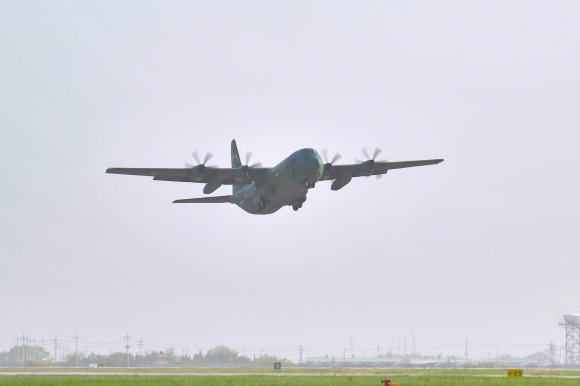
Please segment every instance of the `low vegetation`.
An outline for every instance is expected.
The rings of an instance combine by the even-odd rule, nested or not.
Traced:
[[[271,369],[223,369],[209,368],[205,369],[179,368],[155,369],[93,369],[93,375],[78,375],[80,371],[86,373],[88,369],[67,369],[74,372],[69,375],[64,375],[64,369],[53,369],[53,373],[48,372],[44,375],[38,375],[39,369],[12,369],[2,368],[0,372],[0,385],[48,385],[93,386],[110,385],[114,386],[153,385],[237,385],[269,385],[273,386],[304,385],[329,385],[338,386],[375,385],[380,386],[383,379],[388,379],[402,386],[426,385],[431,386],[476,385],[494,386],[498,385],[521,386],[580,385],[580,371],[566,370],[525,370],[523,378],[507,378],[505,370],[491,369],[455,370],[423,369],[285,369],[278,371]]]
[[[101,386],[108,385],[112,386],[155,385],[213,385],[237,385],[273,386],[302,385],[325,385],[340,386],[375,385],[380,386],[383,378],[379,376],[358,375],[316,376],[309,375],[299,376],[281,375],[283,376],[262,375],[215,376],[129,376],[34,376],[0,377],[0,385],[40,385]],[[544,386],[579,385],[580,379],[544,378],[533,378],[511,379],[504,377],[476,377],[462,376],[458,377],[437,375],[405,376],[390,377],[393,382],[397,382],[401,386],[424,386],[483,385],[487,386],[504,385],[515,386],[522,385],[529,386],[540,385]]]
[[[214,365],[231,366],[270,366],[275,362],[280,362],[284,365],[291,364],[289,360],[269,355],[251,358],[240,354],[236,351],[224,346],[218,346],[209,350],[205,354],[201,351],[191,356],[187,354],[178,355],[173,348],[169,348],[164,351],[151,351],[142,355],[124,352],[114,352],[107,355],[92,353],[87,354],[80,352],[78,354],[72,353],[56,364],[64,366],[74,366],[87,367],[91,365],[102,367],[119,367],[156,366],[210,366]],[[55,365],[54,360],[45,348],[38,346],[23,345],[14,347],[7,351],[0,353],[0,366],[40,366]]]

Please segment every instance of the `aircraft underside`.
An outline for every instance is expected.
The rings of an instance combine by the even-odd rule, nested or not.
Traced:
[[[302,183],[298,183],[293,181],[288,181],[277,189],[273,189],[271,186],[260,189],[252,184],[245,187],[232,197],[232,202],[247,212],[253,214],[270,214],[275,212],[285,206],[291,206],[295,211],[301,208],[306,199],[308,190],[306,182]]]

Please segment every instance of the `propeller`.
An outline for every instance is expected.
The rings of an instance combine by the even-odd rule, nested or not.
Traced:
[[[245,161],[246,161],[244,166],[248,166],[249,168],[258,167],[262,167],[262,163],[261,162],[257,162],[251,165],[249,164],[251,159],[253,155],[253,153],[249,152],[246,153]]]
[[[213,157],[213,154],[212,154],[208,152],[205,156],[203,162],[200,161],[197,150],[196,152],[195,150],[192,154],[193,159],[195,160],[197,164],[198,165],[205,166],[208,161]],[[188,168],[192,168],[196,165],[193,165],[187,162],[185,162],[185,166]]]
[[[262,167],[262,163],[261,162],[257,162],[253,164],[249,164],[252,157],[253,153],[247,151],[245,159],[245,164],[240,167],[236,172],[234,178],[237,182],[242,183],[247,183],[247,179],[249,174],[249,169],[251,168],[258,167]]]
[[[376,147],[371,158],[369,154],[366,147],[364,147],[360,150],[367,160],[363,162],[358,160],[356,160],[357,163],[361,163],[361,167],[363,168],[363,172],[368,176],[373,175],[375,167],[375,162],[384,162],[382,161],[376,161],[377,156],[383,151],[380,148]],[[382,174],[377,174],[376,177],[378,179],[382,178]]]
[[[343,157],[338,153],[335,154],[333,158],[329,161],[328,158],[328,154],[326,149],[325,149],[321,151],[326,164],[332,165],[333,164],[341,158]]]
[[[368,154],[366,146],[361,149],[361,151],[365,157],[369,160],[375,161],[376,157],[383,151],[379,148],[375,148],[372,159]]]
[[[325,161],[324,167],[323,174],[322,178],[325,179],[329,177],[332,166],[332,165],[342,157],[339,153],[335,153],[335,154],[331,160],[329,160],[327,150],[325,149],[321,151],[321,152]]]
[[[193,181],[199,182],[203,180],[205,173],[206,163],[214,156],[209,152],[204,156],[203,163],[200,159],[196,150],[191,154],[197,165],[193,165],[185,161],[185,167],[191,169],[189,173],[189,178]]]

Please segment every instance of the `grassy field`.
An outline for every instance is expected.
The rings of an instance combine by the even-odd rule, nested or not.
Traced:
[[[182,368],[170,369],[81,369],[77,368],[67,369],[50,369],[0,369],[0,385],[88,385],[103,386],[107,385],[120,386],[153,385],[265,385],[279,386],[288,385],[331,385],[335,386],[382,385],[381,380],[387,377],[401,386],[422,385],[442,386],[463,385],[507,385],[511,386],[526,385],[580,385],[580,371],[570,371],[526,370],[524,378],[506,378],[506,370],[492,369],[469,369],[465,370],[441,369],[287,369],[277,372],[267,369],[186,369]]]
[[[178,386],[197,385],[249,385],[263,386],[303,385],[307,386],[322,385],[345,386],[368,385],[382,385],[381,377],[371,376],[280,376],[258,375],[245,375],[241,376],[111,376],[34,376],[0,377],[0,385],[63,385],[104,386],[108,385],[117,386],[158,385]],[[508,385],[512,386],[521,385],[580,385],[580,379],[542,378],[532,378],[512,379],[496,377],[457,377],[428,375],[426,376],[401,376],[389,378],[401,386],[422,385],[442,386],[459,385]]]

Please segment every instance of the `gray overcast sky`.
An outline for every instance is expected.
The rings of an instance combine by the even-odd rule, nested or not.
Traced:
[[[472,357],[488,353],[485,344],[528,345],[537,352],[553,341],[561,346],[565,332],[556,323],[563,313],[579,312],[578,277],[580,250],[580,150],[580,3],[573,1],[398,2],[378,1],[222,1],[118,1],[112,2],[0,1],[0,308],[0,350],[13,346],[17,335],[70,339],[77,332],[90,350],[97,350],[86,342],[119,342],[126,332],[145,341],[205,347],[351,347],[393,347],[414,331],[418,350],[463,354],[464,348],[443,348],[448,344],[472,341]],[[182,167],[194,150],[214,153],[212,164],[229,165],[229,141],[236,137],[241,152],[253,151],[255,160],[271,167],[299,148],[310,147],[342,153],[341,163],[354,161],[363,146],[383,148],[382,158],[392,160],[446,158],[441,165],[394,171],[382,179],[358,179],[339,192],[330,191],[330,183],[319,183],[298,213],[287,207],[270,216],[252,216],[232,205],[172,205],[174,199],[202,196],[202,185],[156,182],[146,177],[105,175],[106,167]],[[229,186],[215,193],[228,194]]]

